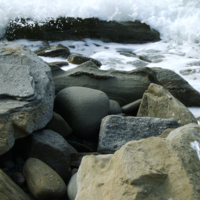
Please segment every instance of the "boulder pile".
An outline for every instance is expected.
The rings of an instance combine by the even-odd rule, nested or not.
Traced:
[[[47,64],[25,46],[12,43],[0,43],[0,66],[1,70],[0,79],[0,193],[1,199],[24,200],[48,200],[52,199],[69,200],[161,200],[198,200],[200,195],[200,128],[195,118],[186,106],[199,106],[200,94],[183,79],[174,72],[160,68],[154,68],[142,67],[128,72],[110,70],[104,71],[99,69],[100,63],[95,60],[80,56],[81,64],[76,68],[66,71],[61,70],[62,63]],[[71,59],[69,48],[57,45],[36,53],[43,56],[65,56],[68,60],[78,59],[72,54]],[[186,91],[193,97],[187,96]]]

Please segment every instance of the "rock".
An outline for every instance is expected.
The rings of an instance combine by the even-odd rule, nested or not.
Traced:
[[[67,190],[68,196],[70,200],[75,200],[75,199],[77,192],[77,179],[76,181],[77,177],[77,173],[75,173],[71,178],[68,185]]]
[[[17,185],[0,169],[0,183],[1,181],[0,188],[0,198],[3,200],[10,200],[8,199],[17,200],[31,200],[27,194]]]
[[[61,178],[56,172],[43,162],[41,160],[34,158],[29,158],[26,162],[23,169],[23,173],[27,181],[27,185],[30,192],[36,199],[41,200],[58,199],[63,197],[66,193],[66,186],[64,182]]]
[[[177,74],[173,71],[168,69],[164,69],[156,67],[155,67],[151,69],[154,70],[156,74],[156,76],[158,80],[165,89],[166,89],[175,97],[186,106],[189,107],[191,107],[200,106],[200,93],[196,90],[185,80],[179,75]]]
[[[95,59],[87,57],[81,55],[71,54],[68,59],[68,62],[74,64],[81,64],[88,61],[92,61],[93,62],[99,67],[102,65],[101,62]]]
[[[193,123],[197,123],[197,121],[191,112],[179,101],[175,98],[163,87],[155,84],[151,84],[144,94],[137,115],[137,117],[147,117],[168,118],[172,118],[174,119],[182,126],[186,124]]]
[[[161,119],[157,118],[141,117],[125,117],[121,116],[112,115],[110,116],[104,117],[102,121],[99,135],[98,152],[103,153],[113,153],[117,150],[119,149],[125,144],[130,141],[144,139],[149,137],[158,136],[166,129],[171,128],[175,128],[179,127],[179,125],[175,120],[171,119]]]
[[[73,69],[53,75],[53,79],[55,84],[56,89],[56,93],[65,88],[75,86],[86,87],[100,90],[107,94],[109,98],[118,102],[121,107],[136,100],[141,99],[143,94],[150,84],[151,82],[158,83],[154,73],[150,68],[141,68],[131,71],[126,71],[106,70],[108,71],[103,70],[99,70],[93,62],[89,61]]]
[[[72,133],[72,129],[71,128],[65,120],[58,114],[54,112],[53,115],[52,119],[50,121],[45,128],[48,129],[52,130],[58,133],[63,137],[65,138],[71,134]]]
[[[0,67],[1,71],[0,76],[0,86],[1,84],[0,94],[0,155],[12,148],[16,139],[27,136],[33,132],[46,126],[46,125],[52,117],[53,104],[54,98],[54,83],[53,83],[50,69],[46,63],[45,63],[26,47],[23,45],[15,43],[0,43]]]
[[[62,67],[65,66],[69,65],[69,63],[65,61],[58,61],[56,62],[52,62],[48,63],[48,64],[50,68],[54,66]]]
[[[52,57],[61,57],[68,58],[69,54],[70,56],[70,51],[68,47],[62,46],[64,45],[58,44],[60,45],[54,45],[43,49],[38,51],[35,51],[35,54],[39,55],[37,56]]]
[[[131,113],[137,110],[139,107],[141,103],[142,99],[139,99],[135,101],[126,105],[121,108],[123,113],[127,114],[130,113]]]
[[[85,156],[83,159],[77,175],[77,182],[78,190],[76,200],[80,200],[84,199],[91,200],[113,199],[118,200],[157,200],[161,199],[166,200],[172,199],[176,200],[180,199],[195,200],[199,200],[200,190],[199,191],[200,184],[199,173],[200,162],[196,151],[192,148],[190,143],[196,141],[200,144],[200,126],[194,124],[190,124],[172,131],[168,137],[164,139],[157,137],[153,137],[137,141],[130,141],[112,156],[108,155],[102,156]]]
[[[79,18],[64,17],[60,17],[55,20],[54,19],[47,21],[42,25],[37,22],[33,22],[32,19],[30,24],[30,19],[22,19],[17,18],[17,19],[11,21],[9,26],[6,31],[5,37],[9,40],[20,39],[32,39],[52,41],[73,40],[81,40],[86,38],[95,39],[99,39],[105,42],[130,43],[140,43],[151,42],[160,40],[160,36],[158,32],[151,28],[147,25],[138,21],[132,22],[133,21],[124,22],[108,21],[100,20],[97,18],[87,18],[83,19]],[[21,22],[18,23],[18,19]]]
[[[170,133],[172,131],[176,129],[174,128],[169,128],[165,130],[164,130],[161,135],[160,135],[157,137],[163,138],[167,138],[167,137]]]
[[[33,133],[32,136],[31,153],[31,157],[37,158],[44,162],[45,163],[59,174],[64,181],[67,182],[70,178],[71,173],[70,162],[70,154],[69,145],[65,139],[62,136],[55,132],[51,130],[41,130],[43,131],[38,131]]]
[[[15,172],[13,178],[13,179],[17,185],[22,186],[24,185],[26,180],[25,179],[24,175],[20,172]]]
[[[108,115],[117,114],[122,113],[122,110],[118,102],[114,100],[109,100],[110,104],[109,103],[109,108]]]
[[[104,117],[108,114],[109,106],[109,100],[106,94],[98,90],[82,87],[69,87],[64,89],[57,94],[55,100],[54,107],[56,112],[60,114],[69,124],[72,128],[74,133],[75,134],[83,138],[87,138],[98,134],[100,126],[101,120]]]

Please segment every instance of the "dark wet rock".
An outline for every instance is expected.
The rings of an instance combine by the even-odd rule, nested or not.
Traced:
[[[96,18],[88,18],[84,19],[78,18],[61,18],[61,17],[54,20],[50,20],[43,23],[43,25],[36,23],[38,22],[29,23],[31,19],[16,19],[11,21],[9,26],[6,31],[5,37],[9,40],[20,39],[24,38],[27,39],[32,39],[52,41],[71,40],[80,40],[86,38],[99,39],[105,42],[131,43],[141,43],[158,41],[160,40],[160,36],[158,32],[152,29],[147,25],[138,21],[132,22],[130,21],[126,22],[106,21],[100,20]]]
[[[25,179],[24,175],[20,172],[15,172],[13,179],[16,184],[20,186],[23,186],[24,185],[26,180]]]
[[[109,108],[108,115],[115,114],[123,113],[122,112],[122,110],[118,102],[114,100],[109,100],[110,103]]]
[[[65,139],[62,136],[55,132],[51,130],[43,130],[41,131],[37,131],[32,134],[31,155],[29,156],[39,159],[45,163],[59,174],[64,181],[67,182],[70,178],[71,173],[70,162],[70,156],[69,145]]]
[[[136,57],[136,55],[137,54],[133,53],[133,49],[120,48],[116,48],[116,50],[119,54],[120,52],[120,55],[123,55],[127,57]]]
[[[109,98],[118,102],[122,106],[132,102],[141,98],[143,94],[150,84],[151,83],[158,83],[154,71],[149,68],[141,68],[126,72],[128,71],[104,70],[99,70],[93,62],[89,61],[73,69],[66,71],[61,72],[54,75],[53,78],[55,84],[56,92],[58,92],[63,89],[67,87],[76,86],[86,87],[100,90],[107,94]]]
[[[109,106],[109,100],[106,94],[101,91],[83,87],[69,87],[60,91],[56,96],[54,106],[55,111],[61,115],[70,126],[73,130],[73,133],[83,138],[88,138],[92,136],[97,135],[100,127],[101,119],[108,114]]]
[[[68,57],[70,54],[70,50],[68,49],[69,48],[64,46],[60,44],[59,45],[55,45],[42,49],[38,51],[35,51],[35,54],[39,55],[37,56],[52,57],[61,57],[68,58]]]
[[[119,149],[125,144],[130,141],[143,139],[160,135],[165,129],[171,128],[175,128],[179,127],[179,124],[173,119],[162,119],[158,118],[142,117],[125,117],[113,115],[105,117],[102,121],[99,136],[98,152],[107,154],[112,153]]]
[[[151,63],[155,63],[162,62],[162,59],[165,57],[161,55],[149,54],[151,55],[140,55],[137,57],[141,60]]]
[[[75,54],[71,54],[68,59],[68,62],[74,64],[80,64],[84,63],[88,61],[92,61],[93,62],[99,67],[102,65],[101,62],[95,59],[87,57],[80,55]]]
[[[185,70],[180,70],[180,74],[185,75],[183,76],[191,75],[195,74],[200,73],[200,69],[187,69]]]
[[[52,117],[54,94],[54,86],[50,69],[47,64],[40,59],[24,45],[13,43],[0,43],[0,67],[1,71],[0,76],[0,83],[1,87],[0,92],[0,155],[6,152],[14,145],[15,139],[27,136],[36,130],[43,128],[49,121]]]
[[[58,62],[54,62],[48,63],[48,64],[51,69],[54,65],[55,66],[61,67],[69,65],[69,63],[65,61],[56,61]]]
[[[180,125],[181,126],[191,123],[197,123],[197,121],[191,112],[178,100],[168,91],[163,87],[152,83],[149,87],[145,92],[142,99],[137,115],[137,117],[150,117],[163,118],[167,119],[172,118],[176,120]]]
[[[148,65],[148,62],[145,62],[141,60],[138,60],[134,61],[130,61],[126,63],[129,64],[130,64],[136,67],[136,68],[145,67]]]
[[[154,70],[156,74],[156,76],[161,85],[166,89],[175,97],[186,106],[191,107],[200,106],[200,93],[196,90],[185,80],[179,75],[173,71],[172,70],[155,67],[151,69]]]
[[[71,134],[72,133],[72,129],[71,128],[65,120],[58,114],[54,112],[53,115],[52,119],[50,121],[45,128],[45,129],[49,129],[54,131],[58,133],[63,137],[65,138]]]
[[[141,103],[142,99],[139,99],[131,103],[126,105],[121,108],[123,113],[128,114],[138,110],[139,107]]]

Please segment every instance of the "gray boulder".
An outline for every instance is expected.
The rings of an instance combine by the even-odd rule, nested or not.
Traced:
[[[91,136],[97,135],[100,127],[101,119],[108,114],[109,106],[109,100],[106,94],[98,90],[82,87],[71,87],[64,89],[58,93],[55,99],[55,111],[61,115],[69,124],[75,134],[83,138],[87,138]]]
[[[117,114],[122,113],[122,110],[118,102],[114,100],[109,100],[110,104],[109,106],[109,110],[108,114],[110,115],[113,114]]]
[[[180,125],[181,126],[191,123],[197,123],[197,121],[191,112],[189,111],[187,107],[186,107],[169,92],[161,86],[155,84],[151,84],[144,94],[137,115],[137,117],[147,117],[168,118],[172,118],[176,120]]]
[[[125,144],[130,141],[144,139],[149,137],[158,136],[166,129],[171,128],[175,128],[179,127],[179,124],[173,119],[164,119],[145,117],[127,117],[112,115],[104,118],[102,121],[99,135],[98,152],[103,153],[113,153],[117,150],[119,149]]]
[[[27,136],[33,132],[46,126],[46,125],[52,117],[53,104],[54,98],[54,84],[52,80],[51,70],[46,63],[39,58],[25,46],[23,45],[12,43],[0,43],[0,67],[1,71],[0,76],[0,137],[0,155],[9,150],[14,144],[15,139]]]
[[[67,187],[67,191],[69,199],[71,200],[75,200],[75,199],[77,192],[77,173],[75,173],[71,178]]]
[[[158,83],[154,71],[149,68],[142,68],[127,72],[128,71],[104,70],[99,70],[97,66],[93,62],[89,61],[73,69],[66,71],[61,71],[53,74],[53,78],[55,85],[56,93],[65,88],[75,86],[86,87],[103,91],[109,98],[118,102],[122,106],[132,102],[136,100],[141,99],[143,94],[150,84],[151,83]]]
[[[45,163],[59,174],[64,181],[67,182],[70,178],[71,173],[70,162],[70,146],[67,142],[62,136],[55,132],[51,130],[44,130],[40,131],[37,131],[32,134],[31,155],[29,156],[39,159]]]
[[[156,67],[155,67],[151,69],[154,70],[156,74],[156,76],[161,85],[166,89],[175,97],[186,106],[189,107],[191,107],[200,106],[200,93],[196,90],[185,80],[179,75],[173,71],[168,69],[164,69]]]

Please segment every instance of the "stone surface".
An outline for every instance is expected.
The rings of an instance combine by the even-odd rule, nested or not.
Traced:
[[[158,80],[165,89],[166,89],[175,97],[186,106],[189,107],[191,107],[200,106],[200,93],[196,90],[185,80],[179,75],[173,71],[168,69],[164,69],[156,67],[152,68],[152,70],[154,70],[156,74],[156,76]]]
[[[147,117],[168,118],[172,118],[176,120],[180,125],[180,126],[191,123],[197,123],[197,121],[193,115],[180,101],[173,97],[171,93],[167,91],[164,87],[155,84],[151,84],[144,94],[137,115],[137,117]]]
[[[50,20],[46,22],[42,25],[35,22],[33,27],[33,20],[30,26],[29,19],[21,19],[17,18],[16,20],[20,20],[20,23],[14,20],[10,22],[10,26],[7,28],[5,36],[8,40],[21,39],[23,38],[28,39],[32,39],[52,41],[73,40],[81,40],[86,38],[95,39],[99,39],[105,42],[131,43],[140,43],[151,42],[160,40],[160,34],[156,31],[144,23],[138,21],[132,22],[130,21],[126,22],[106,21],[100,20],[97,18],[84,18],[86,19],[66,17],[68,18],[61,17],[54,20]]]
[[[122,113],[122,110],[118,102],[114,100],[109,100],[110,104],[109,105],[109,110],[108,114],[110,115],[113,114],[117,114]]]
[[[44,162],[45,163],[59,174],[64,181],[67,182],[70,178],[71,173],[70,162],[70,154],[69,145],[65,139],[62,136],[55,132],[51,130],[44,130],[40,131],[37,131],[32,134],[31,155],[31,157],[37,158]]]
[[[121,108],[123,113],[127,114],[130,113],[131,113],[137,110],[139,107],[141,103],[141,100],[143,99],[139,99],[135,101],[126,105]]]
[[[0,43],[0,67],[1,71],[0,76],[0,86],[1,84],[0,93],[0,155],[9,150],[14,144],[15,139],[27,136],[33,132],[44,127],[52,117],[54,94],[54,86],[50,69],[46,63],[44,62],[26,47],[22,45],[14,43]]]
[[[108,155],[102,156],[87,156],[83,158],[81,165],[78,171],[77,178],[78,194],[77,192],[76,200],[80,200],[84,199],[91,200],[108,200],[112,199],[119,200],[173,200],[198,200],[200,195],[200,181],[199,177],[200,161],[196,151],[192,148],[190,143],[196,141],[200,144],[200,126],[193,124],[178,128],[171,132],[169,136],[165,139],[157,137],[153,137],[137,141],[130,141],[112,156]]]
[[[17,185],[0,169],[0,199],[3,200],[31,200],[27,194]]]
[[[106,93],[110,99],[117,101],[121,106],[128,104],[136,100],[141,99],[143,94],[150,84],[151,83],[158,83],[154,72],[149,68],[140,68],[135,70],[129,71],[103,70],[99,70],[93,62],[89,61],[73,69],[65,71],[59,72],[53,75],[53,79],[55,84],[56,93],[63,89],[67,87],[76,86],[86,87],[94,89],[100,90]]]
[[[68,62],[74,64],[81,64],[88,61],[92,61],[93,62],[99,67],[102,65],[101,62],[95,59],[87,57],[81,55],[71,54],[68,59]]]
[[[41,200],[58,199],[63,197],[66,193],[66,186],[64,182],[58,174],[51,168],[43,162],[41,160],[34,158],[29,158],[26,162],[23,169],[23,173],[26,178],[27,182],[27,185],[30,192],[36,199]]]
[[[71,178],[67,187],[67,191],[69,199],[71,200],[75,200],[75,199],[77,192],[77,179],[76,181],[77,177],[77,173],[75,173]]]
[[[39,55],[37,56],[52,57],[61,57],[68,58],[69,54],[70,56],[70,51],[68,47],[62,46],[64,45],[58,44],[60,45],[55,45],[48,47],[45,48],[41,50],[37,51],[35,51],[35,54]]]
[[[109,106],[109,100],[106,94],[98,90],[82,87],[69,87],[64,89],[57,94],[55,100],[54,107],[56,112],[60,114],[70,126],[73,130],[73,133],[83,138],[87,138],[98,134],[100,126],[101,120],[104,117],[108,114]]]
[[[125,144],[130,141],[144,139],[149,137],[158,136],[166,129],[171,128],[175,128],[179,127],[179,124],[173,119],[164,119],[145,117],[125,117],[121,116],[112,115],[110,116],[104,117],[102,121],[99,135],[98,152],[103,153],[113,153],[117,150],[119,149]]]
[[[54,131],[58,133],[63,137],[65,138],[71,134],[72,133],[72,129],[71,128],[65,120],[58,114],[54,112],[53,111],[53,116],[51,120],[49,122],[45,128],[45,129],[49,129]]]

